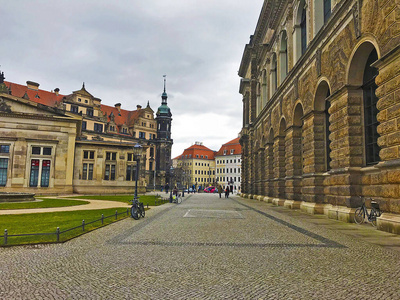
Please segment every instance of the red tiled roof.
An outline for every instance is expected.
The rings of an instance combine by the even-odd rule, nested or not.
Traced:
[[[236,155],[241,154],[241,146],[239,142],[239,138],[235,138],[227,143],[223,144],[219,150],[215,155],[216,156],[220,156],[224,155],[224,149],[225,151],[226,149],[226,153],[225,155],[231,155],[231,150],[233,149],[234,151],[232,155]]]
[[[215,151],[212,150],[202,145],[195,144],[188,148],[184,150],[183,154],[178,157],[179,158],[185,157],[187,154],[187,158],[196,158],[201,159],[202,154],[203,155],[203,159],[207,159],[205,158],[207,155],[208,159],[207,157],[208,160],[212,160],[214,159]],[[195,156],[198,155],[198,157]]]
[[[120,109],[120,111],[115,107],[110,106],[101,104],[101,111],[104,113],[102,114],[107,113],[108,120],[110,121],[111,117],[110,119],[111,112],[114,116],[114,122],[119,126],[126,124],[126,125],[130,125],[130,120],[132,120],[132,115],[138,115],[137,111],[129,111],[122,109]]]
[[[53,92],[44,91],[40,89],[36,90],[28,88],[26,85],[22,85],[5,81],[4,82],[11,91],[11,95],[18,97],[23,98],[26,93],[29,98],[29,100],[38,103],[48,106],[54,107],[56,103],[61,102],[64,95],[59,94],[58,96]]]

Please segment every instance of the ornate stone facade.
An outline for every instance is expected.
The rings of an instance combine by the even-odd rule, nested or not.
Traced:
[[[239,72],[241,79],[240,92],[243,96],[243,123],[241,143],[243,148],[243,159],[242,190],[245,195],[314,213],[324,213],[332,217],[352,222],[354,211],[364,197],[368,206],[370,197],[378,201],[384,213],[378,220],[379,229],[400,233],[400,198],[400,5],[397,1],[359,0],[325,1],[321,0],[265,0],[255,32],[245,48]],[[260,94],[256,85],[268,82]]]

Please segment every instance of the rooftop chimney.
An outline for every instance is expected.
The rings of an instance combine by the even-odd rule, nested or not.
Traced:
[[[139,110],[143,107],[141,105],[137,105],[137,110]]]
[[[27,82],[27,87],[30,89],[34,90],[38,90],[39,85],[40,84],[32,81],[27,81],[26,84]]]
[[[116,107],[119,113],[121,108],[121,103],[117,103],[113,106],[115,106],[115,109]]]
[[[55,88],[54,91],[57,97],[59,94],[60,89],[59,88]]]

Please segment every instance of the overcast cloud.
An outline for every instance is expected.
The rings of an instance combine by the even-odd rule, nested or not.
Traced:
[[[172,156],[177,156],[196,141],[200,141],[213,150],[218,150],[221,145],[237,137],[242,125],[242,98],[238,92],[240,79],[237,74],[244,48],[255,28],[262,5],[263,0],[133,0],[129,1],[77,0],[60,1],[48,0],[18,0],[8,1],[2,0],[0,8],[1,13],[0,24],[2,29],[0,70],[5,72],[6,80],[22,84],[29,80],[39,83],[42,90],[54,90],[57,86],[64,95],[81,88],[83,82],[91,94],[102,99],[102,104],[111,105],[120,102],[123,109],[134,110],[138,104],[145,106],[148,101],[155,112],[160,105],[163,86],[163,74],[167,75],[168,104],[173,114],[172,135],[174,142]]]

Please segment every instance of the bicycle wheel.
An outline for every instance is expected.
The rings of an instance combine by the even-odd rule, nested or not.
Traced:
[[[182,202],[182,197],[177,197],[176,199],[176,203],[179,204]]]
[[[133,217],[136,221],[137,220],[139,219],[138,210],[137,206],[135,205],[131,207],[131,213],[132,219]]]
[[[376,227],[377,225],[377,217],[379,217],[378,212],[374,209],[372,209],[370,215],[370,219],[372,226]]]
[[[363,223],[365,218],[364,211],[361,207],[355,210],[354,219],[355,223],[360,224],[362,224]]]

